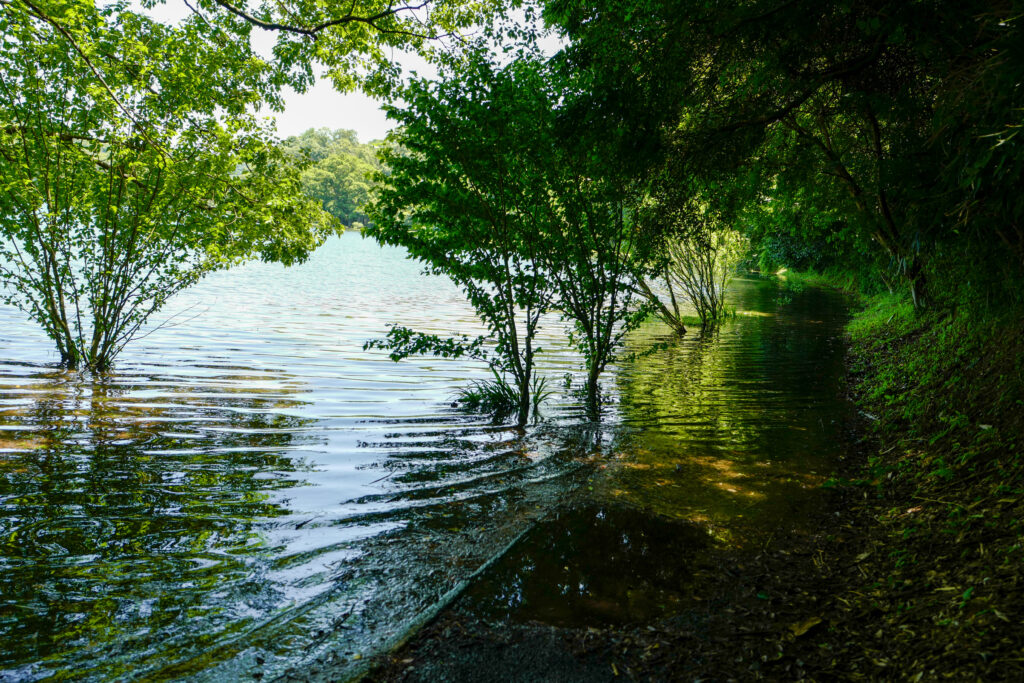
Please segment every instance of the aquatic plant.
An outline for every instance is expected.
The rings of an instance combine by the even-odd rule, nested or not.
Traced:
[[[493,379],[479,380],[472,381],[468,387],[459,390],[456,394],[455,398],[460,408],[468,412],[490,413],[497,418],[510,414],[518,408],[520,399],[519,394],[515,387],[496,371],[492,368]]]
[[[518,389],[492,368],[493,379],[471,381],[470,386],[457,391],[454,398],[463,411],[490,414],[499,419],[518,411],[520,401],[520,393]],[[535,419],[538,414],[540,404],[555,392],[547,388],[547,378],[534,374],[531,381],[529,392],[529,398]]]

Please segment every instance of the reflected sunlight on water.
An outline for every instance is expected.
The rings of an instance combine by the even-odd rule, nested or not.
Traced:
[[[708,338],[690,337],[619,372],[616,378],[623,427],[618,445],[620,456],[601,480],[602,493],[619,502],[632,502],[656,514],[727,526],[734,542],[740,542],[743,527],[777,525],[780,519],[803,516],[820,501],[815,495],[836,457],[846,449],[845,429],[848,407],[841,393],[844,350],[842,327],[848,317],[843,299],[839,293],[817,290],[781,294],[770,282],[737,281],[732,294],[739,308],[737,319]],[[637,351],[663,339],[663,330],[649,325],[629,339]]]
[[[47,339],[17,311],[0,307],[0,668],[0,680],[34,680],[57,674],[87,680],[147,678],[231,679],[256,674],[275,675],[318,658],[344,666],[371,651],[561,500],[583,457],[600,449],[608,466],[595,481],[595,497],[671,516],[723,524],[739,515],[766,520],[809,503],[792,492],[815,484],[835,451],[835,423],[842,408],[832,400],[841,354],[837,333],[844,307],[838,297],[809,291],[778,304],[773,282],[741,282],[736,299],[744,313],[708,342],[692,338],[609,373],[606,383],[618,402],[601,430],[585,424],[575,403],[557,395],[545,411],[550,419],[523,434],[449,407],[453,390],[487,374],[484,368],[457,359],[410,359],[394,365],[381,351],[362,351],[365,340],[382,336],[389,321],[436,333],[473,333],[480,328],[454,286],[354,233],[327,243],[308,263],[292,269],[257,263],[214,276],[176,299],[165,324],[128,347],[111,374],[93,379],[59,370]],[[556,324],[548,327],[542,371],[555,382],[577,365]],[[632,336],[634,351],[665,337],[663,328],[652,324]]]

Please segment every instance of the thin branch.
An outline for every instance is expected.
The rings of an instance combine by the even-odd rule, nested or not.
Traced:
[[[381,33],[409,35],[415,37],[432,39],[438,37],[431,35],[420,35],[406,30],[386,29],[379,27],[376,22],[403,12],[414,12],[423,8],[430,4],[431,0],[425,0],[417,5],[404,5],[397,7],[390,6],[376,14],[368,16],[358,16],[351,14],[351,7],[347,15],[307,27],[279,23],[262,20],[233,5],[225,0],[213,0],[219,5],[231,13],[248,22],[265,30],[287,32],[316,38],[320,33],[329,28],[354,23],[362,23],[370,26]]]

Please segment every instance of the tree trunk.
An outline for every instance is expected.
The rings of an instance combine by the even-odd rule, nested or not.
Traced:
[[[524,428],[528,422],[530,406],[530,372],[527,371],[519,386],[519,401],[516,426],[519,428]]]
[[[595,420],[599,419],[599,389],[598,385],[599,371],[595,364],[588,370],[587,387],[587,412],[589,417]]]
[[[79,366],[79,357],[73,346],[69,348],[69,349],[61,354],[61,365],[69,370],[77,370]]]
[[[926,278],[919,263],[915,260],[913,264],[906,274],[913,306],[916,311],[926,308],[927,304]]]

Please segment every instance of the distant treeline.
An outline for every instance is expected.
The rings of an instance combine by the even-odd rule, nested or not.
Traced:
[[[361,207],[368,201],[372,184],[372,175],[381,168],[376,152],[385,142],[374,141],[364,144],[359,142],[356,132],[352,130],[308,129],[299,136],[292,136],[283,141],[282,146],[286,153],[296,159],[309,161],[309,165],[301,174],[302,187],[309,197],[320,202],[324,210],[335,217],[347,228],[358,227],[369,222]]]

